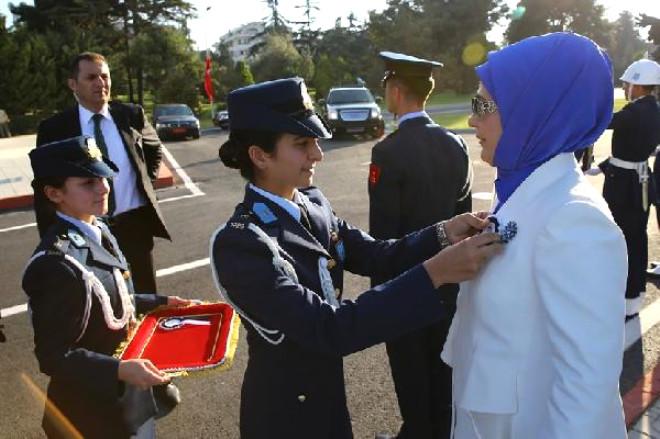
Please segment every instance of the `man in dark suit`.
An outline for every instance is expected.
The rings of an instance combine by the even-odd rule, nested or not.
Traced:
[[[399,128],[373,147],[369,177],[370,215],[370,234],[377,239],[401,238],[411,232],[471,210],[471,168],[466,145],[462,138],[437,125],[424,110],[426,101],[434,86],[432,69],[443,64],[391,52],[381,52],[387,71],[383,80],[388,110],[398,117]],[[451,369],[441,361],[440,356],[455,307],[455,301],[458,287],[454,284],[449,319],[428,326],[386,344],[389,359],[403,423],[398,439],[427,439],[448,438],[451,430]],[[372,284],[376,285],[396,277],[398,273],[393,272],[381,277],[372,277]]]
[[[86,52],[77,56],[72,64],[68,84],[77,101],[77,105],[41,122],[38,131],[37,146],[81,135],[93,137],[104,155],[117,164],[119,171],[113,182],[109,203],[108,223],[130,265],[136,292],[156,293],[155,272],[152,253],[155,236],[171,239],[160,211],[152,182],[156,179],[162,156],[161,143],[155,131],[145,117],[142,106],[110,102],[111,80],[109,67],[104,57],[98,53]],[[39,231],[41,237],[55,220],[54,213],[42,197],[36,194],[34,203]]]

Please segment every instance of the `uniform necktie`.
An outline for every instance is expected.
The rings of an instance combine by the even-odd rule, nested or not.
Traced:
[[[306,207],[303,203],[297,203],[297,204],[300,209],[300,221],[304,228],[312,234],[312,230],[311,223],[309,217],[308,211]]]
[[[96,143],[104,157],[109,160],[109,154],[107,145],[101,129],[101,122],[103,119],[103,115],[99,114],[94,114],[92,118],[94,123],[94,135]],[[108,179],[110,190],[108,198],[108,210],[107,215],[111,217],[115,209],[115,197],[113,187],[113,183],[112,179]]]

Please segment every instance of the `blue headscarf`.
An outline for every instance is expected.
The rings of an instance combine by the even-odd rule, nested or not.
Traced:
[[[485,88],[489,91],[499,110],[503,131],[495,152],[494,161],[497,171],[495,187],[500,207],[532,172],[548,160],[561,153],[573,152],[591,145],[608,126],[612,117],[613,98],[612,66],[608,55],[592,41],[580,35],[568,33],[552,33],[541,36],[531,37],[497,51],[489,53],[487,62],[477,67],[476,71]]]

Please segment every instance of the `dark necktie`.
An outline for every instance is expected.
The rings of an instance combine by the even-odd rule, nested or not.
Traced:
[[[94,114],[92,118],[94,123],[94,135],[96,143],[102,154],[105,158],[109,160],[109,156],[108,149],[103,133],[101,129],[101,122],[103,119],[103,115],[99,114]],[[108,210],[107,215],[111,217],[114,212],[116,206],[112,179],[107,179],[110,187],[110,192],[108,196]]]
[[[297,203],[297,204],[300,209],[300,221],[304,228],[312,234],[313,234],[311,224],[309,217],[308,211],[306,207],[303,203]]]

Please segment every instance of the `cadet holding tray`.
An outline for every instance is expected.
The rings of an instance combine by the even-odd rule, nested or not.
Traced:
[[[472,278],[486,261],[502,248],[499,235],[492,233],[477,234],[489,224],[488,220],[471,214],[465,214],[408,235],[398,240],[376,240],[335,215],[329,202],[318,188],[311,187],[316,164],[324,157],[317,139],[330,137],[327,127],[316,114],[302,78],[291,78],[253,85],[233,91],[227,98],[232,130],[229,139],[220,149],[220,156],[225,166],[238,169],[248,181],[243,202],[237,206],[235,213],[211,238],[211,263],[220,293],[240,313],[247,330],[249,357],[242,388],[240,429],[242,438],[352,438],[351,423],[346,404],[342,357],[445,318],[446,285]],[[355,301],[341,300],[344,269],[367,277],[385,273],[402,273],[399,277],[363,293]]]
[[[33,189],[43,193],[56,214],[57,221],[48,229],[27,265],[22,284],[28,297],[34,333],[35,352],[41,371],[50,377],[43,427],[48,438],[80,437],[101,438],[155,438],[154,416],[163,416],[165,410],[157,402],[165,402],[170,410],[178,401],[178,391],[173,385],[153,387],[168,384],[169,378],[148,360],[117,360],[112,355],[125,338],[137,312],[144,313],[160,305],[181,306],[191,302],[175,296],[166,297],[153,294],[134,294],[127,262],[107,226],[97,218],[107,213],[109,187],[106,179],[114,177],[117,167],[103,156],[92,138],[77,137],[45,145],[31,151],[30,156],[34,176]]]

